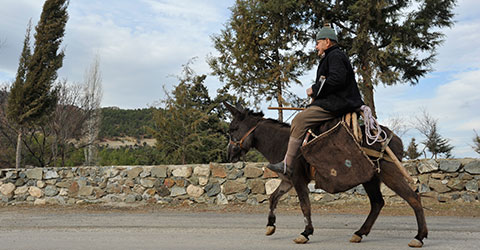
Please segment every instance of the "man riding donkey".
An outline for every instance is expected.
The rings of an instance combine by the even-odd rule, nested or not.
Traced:
[[[297,114],[292,121],[288,146],[284,161],[274,164],[269,164],[267,167],[275,172],[290,175],[293,173],[292,165],[298,154],[302,143],[308,129],[324,121],[330,120],[348,113],[353,112],[364,105],[358,88],[353,69],[349,60],[345,54],[341,51],[338,45],[338,39],[334,29],[327,24],[316,34],[316,49],[321,59],[317,71],[315,84],[306,90],[308,96],[312,98],[312,102],[308,105],[306,109]]]
[[[307,89],[308,96],[312,97],[312,103],[295,117],[289,130],[285,124],[269,119],[264,119],[262,113],[254,113],[240,106],[236,108],[227,103],[225,105],[233,115],[229,133],[232,138],[243,138],[238,141],[230,140],[229,157],[233,162],[240,159],[251,148],[257,149],[270,162],[277,162],[283,158],[282,162],[267,165],[268,168],[280,174],[281,183],[269,198],[270,207],[266,235],[272,235],[275,231],[276,216],[274,212],[280,198],[293,187],[297,193],[305,222],[305,230],[293,241],[301,245],[309,241],[308,236],[313,234],[308,184],[314,179],[315,185],[329,193],[345,192],[361,183],[370,201],[370,211],[363,225],[352,235],[351,242],[358,243],[362,241],[362,237],[368,235],[384,204],[380,184],[383,183],[406,201],[413,208],[417,220],[418,232],[414,239],[407,245],[411,247],[422,247],[428,232],[420,197],[408,184],[411,178],[399,160],[403,152],[403,146],[400,138],[387,128],[378,124],[371,114],[371,110],[362,101],[351,64],[345,54],[341,52],[337,43],[338,39],[335,32],[329,25],[319,31],[316,37],[316,48],[321,59],[317,70],[316,83]],[[356,110],[362,114],[364,126],[358,126]],[[308,134],[316,138],[302,146],[303,138]],[[303,157],[298,157],[301,145]],[[285,145],[287,143],[287,150],[284,157]],[[317,137],[314,133],[320,133]]]

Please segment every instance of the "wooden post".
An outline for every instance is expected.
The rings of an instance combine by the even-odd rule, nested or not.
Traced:
[[[305,109],[305,108],[289,107],[268,107],[269,110],[291,110],[300,111]]]

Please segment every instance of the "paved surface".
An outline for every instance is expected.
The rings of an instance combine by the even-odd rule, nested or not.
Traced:
[[[380,249],[408,249],[408,243],[416,233],[416,223],[413,216],[380,216],[371,233],[361,244],[348,243],[350,236],[364,221],[365,215],[312,215],[316,231],[307,245],[295,245],[292,240],[303,230],[303,219],[301,215],[277,214],[277,232],[272,236],[265,236],[266,214],[251,214],[203,212],[199,213],[171,212],[141,213],[97,211],[57,212],[39,211],[32,209],[17,211],[0,211],[0,249],[110,249],[249,249],[365,249],[371,250]],[[424,249],[479,249],[480,241],[480,218],[434,217],[427,217],[430,233],[429,237],[425,242]]]

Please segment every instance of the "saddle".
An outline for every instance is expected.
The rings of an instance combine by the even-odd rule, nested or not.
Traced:
[[[378,157],[383,153],[362,147],[363,141],[361,128],[358,123],[358,115],[354,112],[345,115],[323,123],[317,127],[309,130],[302,145],[301,150],[304,157],[311,167],[311,175],[315,182],[315,188],[320,188],[330,193],[336,193],[348,190],[360,184],[371,180],[375,172],[379,171],[379,167],[375,165],[368,155]]]

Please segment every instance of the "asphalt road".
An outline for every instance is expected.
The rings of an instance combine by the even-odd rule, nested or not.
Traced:
[[[113,249],[117,250],[126,249],[253,249],[365,249],[371,250],[380,249],[408,249],[407,243],[416,235],[416,222],[414,216],[380,216],[369,236],[364,238],[363,242],[358,244],[349,243],[350,236],[364,221],[365,215],[327,215],[313,214],[315,230],[314,235],[310,237],[310,242],[304,245],[297,245],[292,241],[303,229],[303,217],[299,215],[277,213],[277,232],[271,236],[265,236],[266,214],[217,213],[211,212],[186,213],[180,211],[176,212],[134,213],[129,212],[89,211],[59,212],[44,210],[40,211],[33,209],[15,211],[11,209],[4,211],[0,210],[0,249],[89,249]],[[480,249],[480,218],[434,217],[426,217],[429,228],[429,238],[425,240],[424,249]]]

